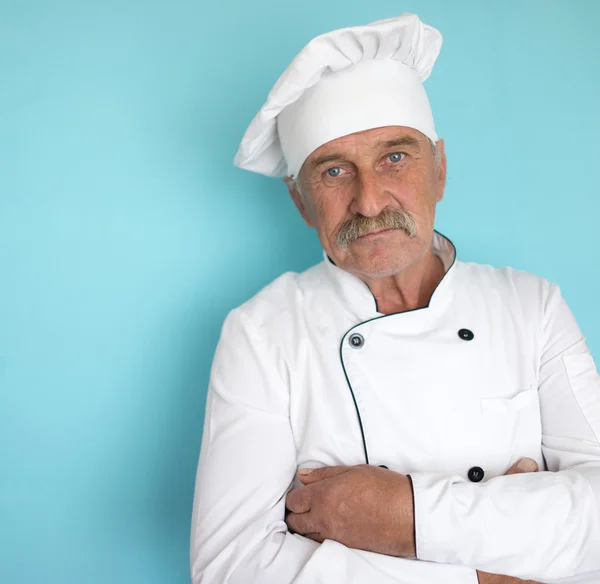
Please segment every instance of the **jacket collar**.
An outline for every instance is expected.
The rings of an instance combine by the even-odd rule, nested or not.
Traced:
[[[375,298],[367,284],[354,275],[336,266],[327,254],[323,251],[325,269],[335,293],[344,304],[346,309],[360,320],[365,320],[378,317],[383,315],[377,309]],[[441,233],[434,231],[433,242],[433,253],[440,258],[446,270],[445,274],[433,293],[427,308],[437,310],[446,307],[450,299],[450,284],[455,272],[456,256],[456,249],[453,243]]]

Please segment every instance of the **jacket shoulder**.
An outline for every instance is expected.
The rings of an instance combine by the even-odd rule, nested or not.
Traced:
[[[533,308],[542,309],[549,295],[557,286],[541,276],[534,273],[506,266],[502,267],[495,267],[490,265],[471,262],[459,262],[459,271],[464,281],[481,289],[482,293],[494,293],[499,294],[503,297],[516,300],[525,308]]]
[[[314,288],[322,279],[325,263],[321,262],[303,272],[287,272],[278,277],[241,305],[231,312],[243,315],[243,318],[252,322],[253,326],[262,331],[270,330],[272,324],[277,324],[277,328],[302,311],[305,301],[306,293]]]

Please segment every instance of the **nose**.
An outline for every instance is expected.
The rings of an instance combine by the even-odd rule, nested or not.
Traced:
[[[388,195],[378,179],[376,173],[372,172],[364,172],[360,174],[359,179],[356,183],[356,188],[353,199],[351,211],[355,214],[359,214],[366,217],[374,217],[378,216],[388,203]]]

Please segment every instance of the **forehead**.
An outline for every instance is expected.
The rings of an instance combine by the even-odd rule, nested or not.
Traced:
[[[384,127],[371,129],[347,135],[336,139],[324,144],[311,153],[306,162],[311,162],[317,159],[334,153],[339,154],[350,153],[354,152],[358,149],[371,149],[383,146],[389,142],[404,141],[408,144],[413,142],[417,145],[421,145],[427,141],[427,137],[419,131],[412,128],[401,126],[386,126]]]

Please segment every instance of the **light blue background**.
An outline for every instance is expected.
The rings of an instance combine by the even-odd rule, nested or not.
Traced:
[[[302,224],[280,182],[234,169],[231,162],[242,134],[278,75],[309,38],[329,29],[372,21],[410,11],[441,29],[446,42],[427,87],[449,158],[449,183],[439,211],[438,229],[452,238],[462,259],[519,267],[559,282],[596,355],[600,355],[599,188],[600,3],[593,0],[495,2],[431,0],[397,1],[332,0],[216,2],[173,0],[43,1],[0,0],[0,582],[8,584],[174,584],[187,582],[191,506],[209,368],[224,315],[285,270],[302,270],[321,259],[316,236]]]

